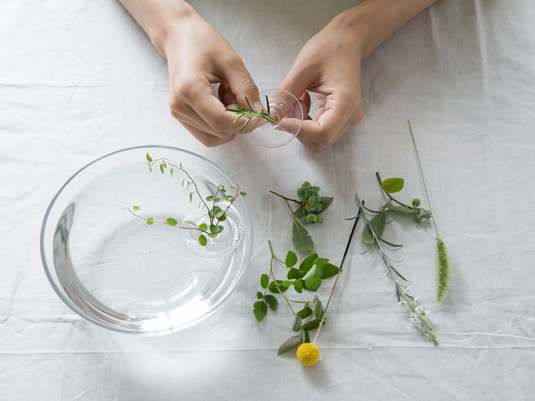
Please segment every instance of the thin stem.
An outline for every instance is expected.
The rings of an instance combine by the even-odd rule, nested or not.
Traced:
[[[359,213],[356,218],[351,231],[343,256],[338,273],[337,274],[335,282],[334,282],[332,290],[325,308],[324,312],[314,339],[312,343],[315,344],[316,341],[321,331],[322,326],[330,304],[333,295],[340,275],[342,271],[345,260],[351,243],[355,230],[361,214],[363,209],[359,209]]]
[[[203,233],[210,234],[206,231],[200,230],[199,228],[195,227],[190,227],[178,226],[174,225],[176,226],[171,226],[171,227],[188,230],[196,230]],[[149,219],[144,217],[138,215],[134,212],[133,212],[128,208],[126,208],[132,215],[146,221]],[[153,223],[169,225],[167,222],[163,221],[159,221],[153,220]]]
[[[236,195],[235,195],[233,200],[230,203],[225,210],[223,214],[223,216],[225,216],[227,212],[239,195],[239,191],[240,187],[238,186],[237,185],[236,191]],[[218,219],[216,226],[218,226],[221,221]]]
[[[433,223],[437,237],[441,237],[440,236],[437,229],[436,223],[429,196],[423,171],[418,151],[413,133],[411,125],[409,120],[407,120],[408,122],[409,127],[412,140],[413,144],[416,154],[419,168],[421,176],[423,182],[426,195]]]
[[[268,191],[271,193],[282,198],[283,199],[287,201],[291,201],[300,205],[301,206],[302,206],[302,202],[300,202],[294,199],[288,198],[273,191]]]

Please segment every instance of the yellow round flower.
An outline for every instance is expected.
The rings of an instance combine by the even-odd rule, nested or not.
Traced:
[[[320,354],[319,348],[315,344],[309,343],[303,343],[298,347],[297,352],[297,358],[303,365],[307,366],[311,366],[315,364],[319,360]]]

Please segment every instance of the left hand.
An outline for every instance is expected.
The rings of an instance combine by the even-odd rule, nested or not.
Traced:
[[[337,16],[323,29],[306,43],[280,87],[289,91],[299,98],[304,107],[305,115],[305,120],[297,138],[309,149],[315,153],[319,153],[334,143],[348,130],[360,121],[363,117],[363,109],[360,85],[361,43],[358,27],[354,19],[349,18],[345,12]],[[316,92],[318,101],[318,110],[313,119],[307,115],[310,107],[310,97],[306,91]]]

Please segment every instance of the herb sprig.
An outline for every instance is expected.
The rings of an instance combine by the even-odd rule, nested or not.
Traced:
[[[227,108],[226,111],[234,112],[237,116],[233,123],[234,124],[242,118],[245,118],[246,120],[240,131],[241,133],[253,118],[258,118],[257,121],[258,122],[263,119],[264,119],[273,124],[277,123],[279,120],[271,116],[270,109],[269,99],[266,94],[266,104],[267,112],[262,108],[261,112],[258,112],[253,109],[247,97],[245,97],[248,106],[249,107],[245,108],[241,106],[237,99],[237,103],[238,109]]]

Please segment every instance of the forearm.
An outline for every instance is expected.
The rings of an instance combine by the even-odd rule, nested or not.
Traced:
[[[167,37],[177,24],[197,13],[189,4],[182,0],[119,0],[120,2],[135,19],[147,34],[158,51],[162,56],[166,57],[165,46]]]
[[[341,23],[352,25],[356,35],[361,39],[361,51],[362,59],[366,58],[372,51],[398,29],[411,19],[429,6],[438,0],[363,0],[356,6],[342,13],[339,17]]]

